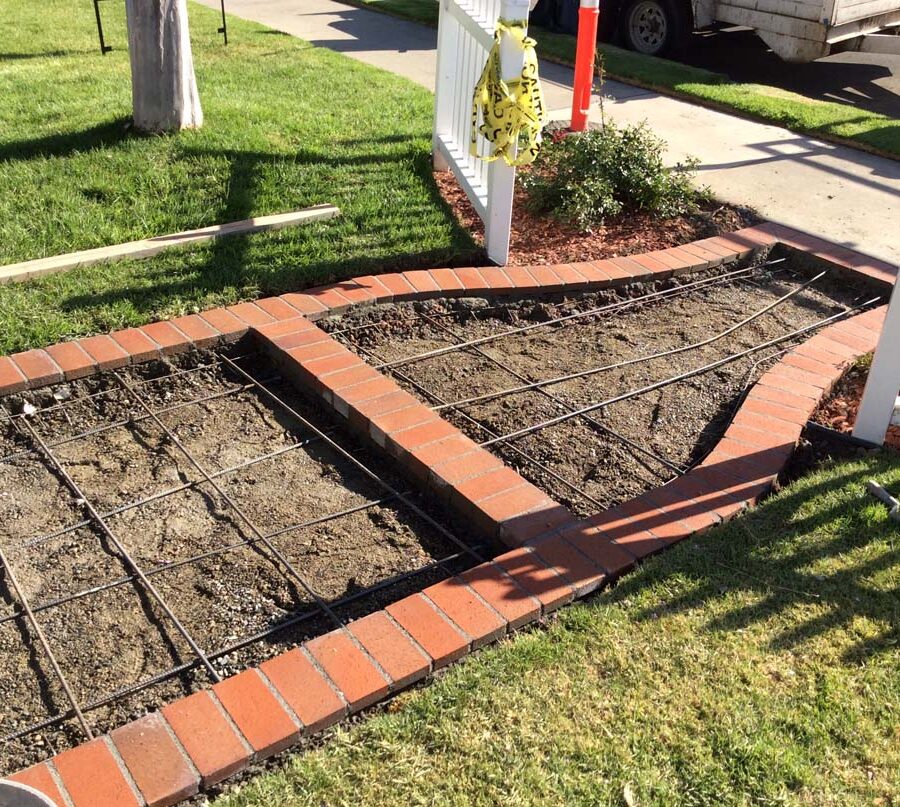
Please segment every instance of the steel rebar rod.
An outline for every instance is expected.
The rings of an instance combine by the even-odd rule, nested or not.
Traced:
[[[108,538],[129,566],[134,574],[156,601],[209,673],[214,682],[218,682],[221,678],[202,649],[178,618],[163,597],[146,576],[140,567],[97,510],[65,468],[34,429],[31,423],[26,420],[25,423],[32,437],[48,460],[62,477],[78,501],[82,502],[103,534]]]
[[[317,427],[263,384],[237,365],[233,365],[234,369],[247,380],[255,385],[260,391],[293,417],[305,428],[317,435],[328,445],[386,491],[394,495],[408,508],[464,551],[469,552],[478,563],[484,559],[462,541],[451,531],[437,521],[407,496],[399,491],[379,476],[358,459],[341,446],[325,432]],[[226,358],[226,362],[232,363]]]
[[[678,474],[686,472],[680,466],[666,458],[659,455],[593,418],[589,415],[584,415],[580,418],[593,429],[612,436],[625,444]],[[529,387],[568,411],[572,410],[574,406],[563,399],[545,390],[542,386],[510,367],[504,362],[492,356],[477,345],[473,350],[496,366],[523,382]],[[460,336],[447,325],[435,322],[435,326],[445,331],[458,340]],[[650,473],[660,476],[655,470],[644,465]],[[429,319],[427,314],[421,314],[425,319]]]
[[[81,727],[89,740],[93,738],[93,733],[84,716],[72,689],[65,676],[35,616],[28,599],[2,549],[0,549],[0,563],[9,584],[18,599],[30,625],[43,649]]]
[[[255,545],[259,539],[255,538],[246,539],[228,544],[169,563],[164,563],[144,570],[147,577],[161,574],[242,548]],[[268,539],[279,537],[287,533],[304,529],[360,512],[375,506],[379,506],[393,499],[390,495],[379,499],[369,500],[348,508],[284,527],[267,534]],[[44,602],[34,606],[34,612],[39,613],[91,595],[123,586],[135,580],[133,575],[120,577],[57,599]],[[0,624],[18,618],[16,613],[0,617]]]
[[[507,434],[486,442],[484,446],[515,439],[566,421],[583,413],[596,411],[611,405],[690,378],[707,372],[730,363],[758,351],[804,334],[845,317],[855,309],[848,309],[809,325],[716,361],[640,388],[613,397],[604,401],[594,403],[580,409]],[[874,298],[863,305],[870,305],[881,298]]]
[[[384,589],[461,559],[470,552],[462,551],[437,559],[415,569],[404,572],[333,601],[332,607],[340,608],[370,596]],[[88,713],[123,698],[164,682],[169,679],[189,671],[198,665],[197,660],[192,659],[85,704],[82,710]],[[313,610],[291,615],[282,621],[216,649],[210,653],[210,658],[217,659],[230,654],[320,615],[318,611]],[[34,732],[47,729],[69,718],[70,714],[62,714],[30,725],[0,738],[0,743],[10,742]],[[477,544],[472,550],[484,548]]]
[[[532,465],[598,508],[604,509],[610,505],[600,501],[554,470],[526,452],[518,446],[510,445],[510,449],[525,461]],[[401,371],[396,369],[389,369],[390,374],[413,387],[425,396],[441,404],[445,402],[443,398]],[[497,433],[467,413],[462,410],[457,410],[458,414],[467,422],[489,435],[496,437]],[[382,360],[373,350],[357,346],[357,349],[378,361]]]
[[[297,581],[318,606],[339,628],[344,628],[343,624],[326,603],[315,591],[285,555],[270,541],[256,524],[238,505],[211,476],[204,466],[193,455],[178,437],[151,408],[141,396],[132,389],[119,373],[113,371],[116,379],[131,395],[196,469],[205,477],[206,481],[239,517],[276,559]]]
[[[653,302],[703,287],[719,285],[738,275],[745,274],[753,271],[753,267],[749,267],[667,289],[651,292],[641,296],[613,302],[584,311],[572,313],[541,322],[532,323],[470,340],[457,345],[438,348],[387,362],[375,369],[387,369],[458,351],[465,348],[488,343],[494,341],[581,318],[612,312],[622,308],[629,308],[649,302]]]
[[[675,355],[707,346],[728,336],[764,315],[813,284],[827,274],[826,270],[747,317],[726,329],[700,341],[654,353],[580,371],[524,384],[519,386],[451,402],[445,406],[456,407],[488,402],[499,398],[531,391],[540,391],[545,387],[579,379],[629,366]]]

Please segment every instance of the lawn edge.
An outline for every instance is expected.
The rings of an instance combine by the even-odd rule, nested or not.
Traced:
[[[615,287],[708,269],[780,246],[888,286],[896,279],[897,267],[801,232],[770,223],[664,250],[618,259],[545,266],[418,270],[358,278],[87,339],[0,358],[0,394],[15,392],[188,350],[250,338],[274,355],[294,383],[312,390],[365,438],[392,455],[415,482],[449,498],[474,526],[505,542],[510,550],[442,583],[427,588],[347,626],[314,639],[90,741],[12,775],[12,780],[35,787],[62,805],[172,805],[409,686],[447,664],[617,579],[650,555],[736,515],[768,494],[789,460],[809,416],[850,364],[876,347],[886,304],[829,325],[789,352],[754,385],[711,454],[684,477],[581,521],[506,468],[502,491],[453,474],[447,467],[479,450],[429,410],[426,423],[386,425],[384,399],[395,401],[399,388],[347,350],[358,378],[329,368],[308,354],[310,345],[330,344],[334,351],[345,350],[313,322],[359,305],[444,296],[514,296]],[[332,693],[333,708],[323,709],[303,693]],[[410,395],[407,408],[425,407]],[[404,669],[393,678],[385,670]]]

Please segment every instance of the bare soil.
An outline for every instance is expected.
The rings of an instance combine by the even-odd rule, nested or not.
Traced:
[[[315,602],[318,597],[343,622],[382,606],[472,563],[467,557],[387,586],[385,582],[460,551],[445,534],[395,499],[272,537],[272,544],[303,578],[302,582],[260,542],[216,552],[270,534],[383,498],[385,491],[337,451],[312,434],[210,354],[192,354],[171,362],[156,362],[119,374],[155,410],[204,398],[208,400],[159,415],[166,427],[199,464],[199,469],[111,374],[0,400],[0,464],[0,544],[81,707],[196,659],[185,637],[153,593],[137,580],[114,586],[133,570],[113,541],[90,517],[89,502],[222,677],[336,625]],[[4,575],[0,620],[0,735],[6,737],[68,709],[69,703],[30,624],[24,619],[10,580]],[[212,681],[206,668],[199,667],[85,713],[94,731],[104,731]],[[73,719],[2,744],[0,771],[7,773],[84,739]],[[335,431],[335,424],[280,379],[259,355],[250,355],[239,363],[256,377],[271,379],[269,387],[320,428]],[[341,444],[399,491],[406,485],[390,465],[338,433]],[[67,486],[58,470],[38,451],[29,427],[44,441],[80,490],[83,500]],[[292,618],[303,621],[244,647],[221,652]],[[39,411],[11,426],[4,413],[15,415],[31,405]],[[180,486],[184,489],[134,507],[140,500]],[[281,454],[239,469],[234,467],[275,451]],[[91,593],[69,602],[55,602],[85,590]],[[203,472],[216,476],[217,490]],[[361,596],[371,586],[385,587]]]
[[[594,424],[575,417],[507,443],[495,443],[490,449],[557,500],[585,516],[658,486],[698,461],[715,445],[750,385],[778,357],[771,355],[797,342],[793,339],[704,373],[602,408],[591,415]],[[546,326],[474,347],[393,367],[397,381],[435,407],[545,379],[612,365],[699,342],[723,331],[801,285],[809,276],[785,262],[755,271],[750,279],[734,280],[660,301]],[[704,346],[545,386],[545,394],[532,390],[443,410],[446,416],[477,441],[485,441],[692,370],[812,324],[872,293],[846,279],[826,277],[733,333]],[[446,299],[365,309],[328,322],[327,328],[372,361],[389,362],[579,311],[585,311],[677,284],[670,282],[570,298],[493,303],[476,299]]]

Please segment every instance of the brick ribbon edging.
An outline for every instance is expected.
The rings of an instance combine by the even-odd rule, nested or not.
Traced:
[[[502,555],[225,680],[10,777],[45,793],[60,805],[91,807],[173,804],[423,678],[443,666],[619,576],[649,554],[734,515],[766,494],[787,461],[810,414],[851,361],[875,348],[885,307],[831,325],[788,353],[755,384],[717,447],[701,465],[669,484],[581,521],[312,324],[314,319],[360,304],[446,295],[522,294],[608,287],[716,266],[781,242],[881,281],[893,282],[893,267],[770,224],[676,248],[627,258],[543,267],[442,269],[373,276],[53,346],[0,358],[0,395],[199,347],[210,347],[252,333],[299,386],[311,388],[355,430],[395,457],[412,476],[486,532],[515,547]]]

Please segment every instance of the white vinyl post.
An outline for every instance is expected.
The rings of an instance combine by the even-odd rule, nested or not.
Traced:
[[[516,170],[501,160],[491,163],[489,170],[487,216],[485,223],[485,246],[488,258],[496,264],[502,266],[508,262],[512,209]],[[501,76],[504,81],[520,78],[524,67],[524,54],[520,48],[505,35],[500,40],[500,64]],[[502,0],[500,18],[507,21],[527,21],[530,4],[529,0]]]
[[[895,285],[867,381],[853,432],[854,437],[876,444],[883,444],[887,430],[890,424],[900,389],[900,294],[897,290],[899,283]]]

